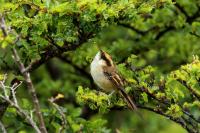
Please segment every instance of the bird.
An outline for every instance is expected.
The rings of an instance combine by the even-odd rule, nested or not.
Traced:
[[[136,106],[130,97],[126,92],[124,88],[124,81],[122,77],[118,72],[116,66],[113,61],[111,56],[109,54],[102,50],[99,50],[93,59],[90,65],[90,72],[92,77],[94,81],[97,85],[100,88],[104,91],[108,93],[108,92],[111,93],[116,92],[120,93],[126,103],[131,110],[137,110],[137,108]]]

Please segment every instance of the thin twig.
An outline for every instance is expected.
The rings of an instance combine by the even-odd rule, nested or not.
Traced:
[[[21,85],[22,81],[19,82],[21,83],[14,83],[12,87],[10,88],[11,90],[12,97],[15,104],[18,104],[16,96],[16,89]]]
[[[191,86],[189,86],[185,80],[177,79],[177,81],[178,81],[189,90],[189,92],[193,95],[199,100],[200,100],[200,93],[199,95],[198,91],[194,90]]]
[[[19,107],[20,106],[9,99],[5,98],[4,96],[0,96],[1,98],[8,102],[11,106],[15,108],[19,114],[25,118],[27,119],[25,120],[27,120],[30,125],[31,123],[31,125],[35,130],[37,133],[42,133],[36,124],[33,120],[27,113],[27,112],[23,110],[23,109]]]
[[[170,106],[170,105],[169,101],[165,98],[166,99],[159,99],[154,95],[156,94],[154,94],[150,92],[149,92],[147,88],[144,87],[140,89],[145,92],[147,94],[152,98],[159,102],[160,103],[162,103],[168,106]],[[181,105],[180,104],[178,105],[182,108],[182,112],[189,117],[195,121],[195,122],[200,123],[200,120],[198,120],[191,114],[183,109]]]
[[[7,133],[6,129],[5,128],[5,127],[1,121],[0,122],[0,127],[3,133]]]
[[[12,95],[12,99],[8,96],[7,95],[5,92],[4,95],[0,95],[0,98],[4,100],[10,105],[16,109],[18,114],[19,114],[27,120],[30,125],[34,128],[37,133],[41,133],[40,129],[38,128],[36,123],[34,121],[28,114],[28,113],[19,106],[17,100],[16,96],[16,92],[15,92],[17,88],[18,88],[21,83],[17,84],[12,85],[14,86],[9,87],[5,85],[6,76],[4,76],[4,80],[0,82],[2,83],[0,84],[4,84],[0,87],[4,90],[2,91],[6,91],[6,89],[9,89],[10,90]]]
[[[60,105],[58,105],[54,102],[54,98],[50,98],[49,101],[55,108],[59,113],[61,116],[62,122],[62,126],[59,130],[59,133],[63,133],[62,132],[66,127],[67,123],[66,118],[64,113],[59,106]]]
[[[7,77],[7,74],[5,74],[3,79],[4,80],[0,81],[0,86],[2,89],[5,97],[8,98],[9,98],[9,97],[6,90],[7,86],[5,85],[5,81]]]
[[[1,19],[0,23],[2,32],[3,32],[3,36],[6,37],[8,35],[7,32],[7,28],[5,24],[5,20],[3,15],[1,13],[0,15],[0,19]]]

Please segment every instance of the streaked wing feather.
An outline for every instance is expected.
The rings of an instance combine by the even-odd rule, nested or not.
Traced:
[[[108,68],[104,68],[104,72],[105,76],[109,79],[108,80],[112,81],[113,85],[117,88],[120,93],[124,98],[128,104],[129,107],[133,110],[137,109],[137,108],[133,102],[130,97],[125,91],[123,87],[123,81],[119,75],[118,74],[116,70],[117,69],[115,69],[112,67],[106,67]]]

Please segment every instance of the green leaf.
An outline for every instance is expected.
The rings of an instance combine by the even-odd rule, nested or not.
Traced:
[[[193,22],[192,25],[192,32],[199,36],[200,36],[200,22]]]
[[[144,102],[148,103],[148,98],[147,94],[143,92],[141,95],[142,95]]]
[[[174,118],[178,118],[182,116],[183,114],[182,109],[180,108],[181,107],[176,104],[175,104],[173,105],[172,105],[169,107],[167,112],[165,113],[168,115],[170,115],[174,117]]]
[[[24,98],[22,98],[21,100],[22,104],[21,102],[23,108],[26,109],[32,109],[32,107],[30,101]]]

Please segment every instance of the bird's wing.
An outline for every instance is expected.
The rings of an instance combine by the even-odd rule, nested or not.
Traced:
[[[120,93],[124,98],[128,104],[128,105],[132,110],[136,110],[137,108],[135,104],[133,102],[130,97],[125,91],[123,87],[123,81],[121,77],[119,75],[114,67],[106,67],[104,68],[104,72],[105,76],[109,79],[107,80],[110,80]]]
[[[104,70],[103,68],[105,76],[114,83],[114,87],[115,85],[118,89],[118,87],[123,87],[124,84],[122,79],[118,73],[117,72],[115,68],[116,67],[104,67]]]

